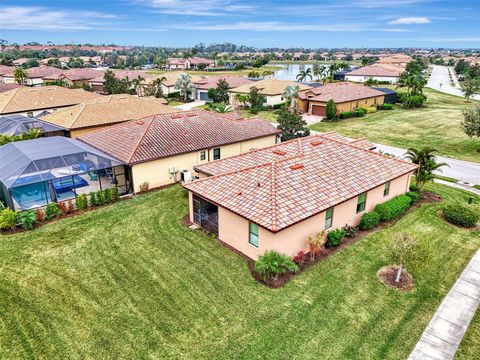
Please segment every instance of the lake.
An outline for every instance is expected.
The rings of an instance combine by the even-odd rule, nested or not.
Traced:
[[[275,71],[274,78],[280,80],[291,80],[296,81],[296,77],[300,71],[303,71],[309,68],[313,68],[314,64],[280,64],[270,63],[269,65],[282,67],[282,69]],[[309,82],[316,79],[314,76],[312,80],[306,78],[306,82]],[[328,65],[323,65],[326,66],[328,69]]]

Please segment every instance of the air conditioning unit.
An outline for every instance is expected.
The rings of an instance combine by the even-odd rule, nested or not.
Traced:
[[[184,182],[188,182],[192,181],[192,176],[191,172],[187,170],[183,170],[181,173],[181,181]]]

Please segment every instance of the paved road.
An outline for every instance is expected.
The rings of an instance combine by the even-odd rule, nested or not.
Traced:
[[[458,96],[463,97],[463,93],[459,87],[454,87],[450,85],[449,71],[449,67],[433,65],[432,68],[432,72],[430,77],[426,86],[433,89],[449,94]],[[472,99],[480,100],[480,95],[472,96]]]
[[[457,350],[472,319],[480,302],[480,249],[473,257],[445,298],[431,320],[409,357],[408,360],[442,360],[453,359]]]

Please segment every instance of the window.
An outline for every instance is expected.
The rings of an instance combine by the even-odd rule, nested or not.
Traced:
[[[325,223],[325,229],[327,229],[331,227],[332,226],[333,212],[333,208],[330,208],[326,210]]]
[[[249,243],[254,246],[258,248],[259,243],[258,232],[258,225],[257,225],[253,223],[249,223]]]
[[[366,193],[364,193],[358,196],[358,198],[357,207],[356,212],[359,213],[364,211],[366,207]]]
[[[213,149],[213,160],[217,160],[220,159],[221,155],[220,154],[220,148],[217,148]]]
[[[33,112],[27,112],[27,116],[30,118],[33,118],[34,117]]]
[[[200,154],[200,161],[202,161],[206,160],[206,151],[201,151]]]
[[[384,191],[383,193],[384,197],[385,197],[389,195],[390,187],[390,182],[386,182],[388,183],[385,183],[384,187]]]

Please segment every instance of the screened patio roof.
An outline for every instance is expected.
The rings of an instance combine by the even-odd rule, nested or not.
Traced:
[[[43,133],[44,132],[51,132],[64,130],[63,128],[59,127],[38,119],[16,114],[17,115],[10,115],[0,116],[0,134],[5,135],[19,135],[29,131],[29,130],[34,128],[39,130]]]
[[[86,144],[74,139],[63,137],[49,137],[9,143],[0,147],[0,180],[4,183],[7,188],[11,188],[86,172],[104,169],[120,165],[123,165],[123,163],[96,149]]]

